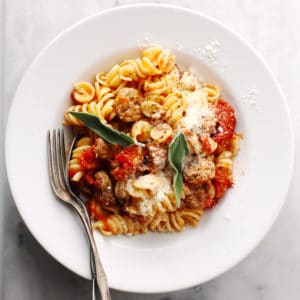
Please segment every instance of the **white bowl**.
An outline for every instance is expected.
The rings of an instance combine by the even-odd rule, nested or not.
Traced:
[[[106,70],[120,60],[139,55],[141,44],[154,43],[171,49],[177,56],[177,60],[182,69],[191,67],[207,80],[221,87],[223,97],[236,108],[238,120],[238,131],[244,134],[241,151],[235,162],[236,185],[213,210],[206,212],[198,227],[176,234],[149,234],[132,237],[120,237],[105,238],[96,232],[96,239],[110,286],[115,289],[138,292],[163,292],[185,288],[202,283],[221,274],[243,259],[262,239],[273,223],[283,205],[292,173],[293,159],[293,138],[287,104],[280,88],[273,75],[253,49],[239,37],[217,21],[193,11],[171,6],[149,4],[124,7],[104,11],[85,19],[59,35],[35,60],[25,75],[15,95],[8,120],[6,140],[6,160],[8,176],[12,193],[21,216],[33,235],[52,256],[72,271],[86,278],[90,278],[89,261],[89,249],[79,221],[72,211],[55,199],[49,184],[46,155],[46,137],[47,129],[60,126],[64,111],[70,103],[69,96],[75,81],[92,79],[97,71]],[[213,41],[215,52],[208,47]]]

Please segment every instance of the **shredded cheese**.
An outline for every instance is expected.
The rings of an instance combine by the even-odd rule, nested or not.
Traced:
[[[164,173],[160,172],[156,174],[148,174],[140,177],[134,181],[129,181],[126,186],[129,188],[129,193],[133,189],[136,196],[138,191],[140,197],[134,201],[136,201],[133,206],[128,208],[128,211],[140,215],[146,216],[153,215],[158,208],[163,209],[163,203],[170,200],[168,196],[172,193],[171,182],[171,178]],[[132,185],[130,188],[128,185]]]
[[[181,121],[181,125],[187,129],[192,130],[197,134],[201,134],[205,131],[209,130],[211,128],[215,125],[216,120],[214,111],[208,106],[205,92],[202,90],[197,90],[193,92],[188,92],[184,93],[185,99],[187,103],[186,115]]]

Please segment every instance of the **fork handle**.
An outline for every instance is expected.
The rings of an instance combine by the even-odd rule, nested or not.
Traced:
[[[97,287],[96,286],[96,279],[95,264],[92,249],[90,245],[90,265],[92,280],[91,278],[92,286],[92,295],[91,300],[97,300],[98,298],[98,294],[96,291]],[[86,219],[88,223],[90,228],[92,229],[92,226],[90,218],[85,205],[81,200],[75,193],[73,196],[77,201],[84,213]]]
[[[70,203],[74,208],[80,217],[88,236],[89,241],[91,249],[91,251],[95,265],[95,270],[96,280],[100,295],[101,295],[102,299],[103,300],[111,300],[111,297],[107,280],[98,252],[93,233],[93,231],[88,221],[85,216],[85,213],[83,209],[78,203],[74,202],[75,203]]]

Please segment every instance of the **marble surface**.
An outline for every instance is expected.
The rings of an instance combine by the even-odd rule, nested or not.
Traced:
[[[218,19],[240,34],[260,52],[279,80],[286,95],[292,114],[296,145],[295,170],[287,201],[276,223],[263,241],[246,259],[231,270],[216,279],[194,288],[174,293],[155,295],[140,295],[112,291],[113,299],[160,300],[191,300],[195,299],[210,300],[238,299],[249,300],[255,299],[272,300],[286,299],[291,300],[300,299],[300,287],[299,283],[300,273],[300,213],[298,184],[300,176],[298,153],[300,154],[300,103],[297,89],[300,85],[299,67],[300,63],[300,3],[296,0],[272,0],[268,1],[238,0],[191,0],[155,1],[160,3],[165,2],[193,8]],[[0,86],[0,140],[3,141],[5,124],[13,94],[26,69],[40,50],[61,31],[78,20],[105,8],[141,1],[101,0],[55,0],[49,1],[19,0],[0,0]],[[20,218],[12,199],[5,175],[3,153],[3,142],[0,142],[1,184],[0,188],[1,202],[0,219],[2,223],[0,235],[3,258],[0,262],[2,289],[1,299],[9,300],[90,299],[90,283],[67,270],[46,253],[32,236]]]

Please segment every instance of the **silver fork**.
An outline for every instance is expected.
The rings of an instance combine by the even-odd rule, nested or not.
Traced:
[[[48,132],[48,166],[51,185],[54,192],[57,197],[65,203],[69,205],[76,211],[80,218],[83,224],[89,239],[90,245],[93,255],[95,266],[96,279],[98,288],[101,296],[103,300],[111,300],[111,298],[106,276],[102,265],[99,256],[91,227],[86,217],[85,212],[83,208],[73,197],[69,191],[66,182],[64,174],[65,166],[65,160],[64,137],[62,129],[55,130]]]
[[[79,135],[76,135],[73,139],[70,146],[65,164],[65,174],[66,185],[68,189],[71,194],[77,201],[82,207],[85,214],[86,219],[88,222],[90,227],[92,226],[90,218],[87,211],[86,206],[84,202],[77,193],[74,192],[72,187],[70,183],[70,179],[68,175],[69,171],[69,163],[72,157],[72,152],[77,140],[79,139]],[[96,300],[97,299],[96,286],[95,282],[96,278],[95,263],[94,261],[92,249],[90,247],[90,263],[92,279],[92,300]],[[64,138],[62,138],[62,149],[65,150]],[[63,136],[63,131],[61,133]]]

